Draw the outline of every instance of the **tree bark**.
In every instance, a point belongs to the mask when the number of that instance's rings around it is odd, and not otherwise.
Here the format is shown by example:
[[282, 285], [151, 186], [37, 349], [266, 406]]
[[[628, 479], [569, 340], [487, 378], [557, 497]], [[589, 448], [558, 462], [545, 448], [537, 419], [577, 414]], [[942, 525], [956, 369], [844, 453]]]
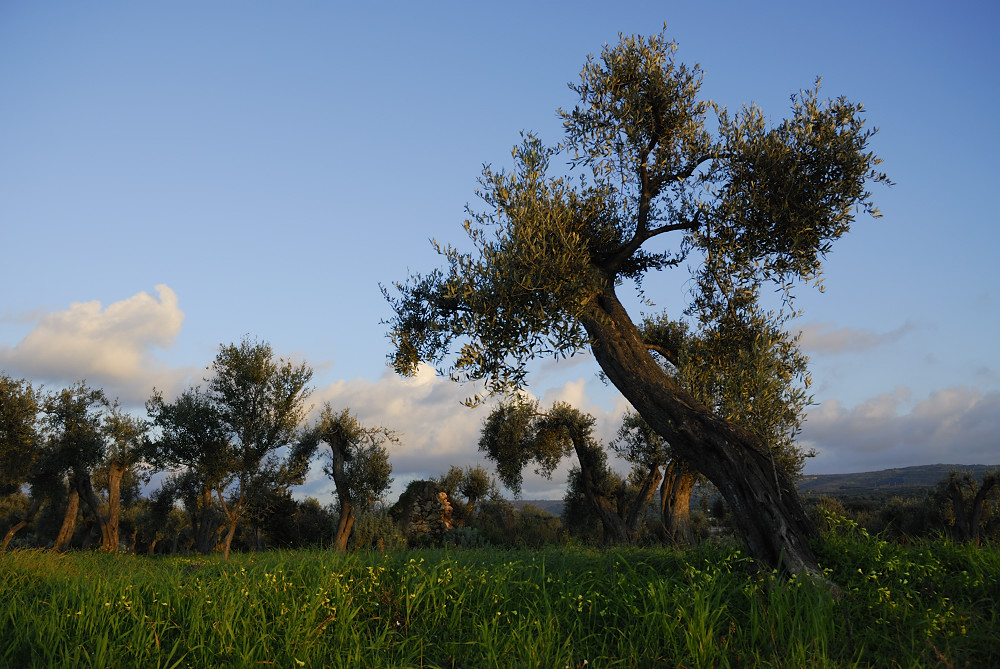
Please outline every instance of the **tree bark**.
[[217, 533], [219, 528], [216, 511], [213, 505], [212, 489], [206, 486], [201, 493], [201, 508], [198, 514], [194, 519], [196, 523], [194, 528], [195, 546], [199, 553], [206, 555], [211, 553], [217, 541]]
[[6, 533], [0, 548], [0, 553], [6, 551], [15, 534], [33, 521], [41, 507], [41, 497], [37, 496], [32, 500], [28, 510], [23, 519], [14, 524]]
[[355, 518], [354, 505], [349, 501], [345, 501], [341, 498], [341, 512], [336, 533], [333, 544], [334, 550], [341, 552], [346, 552], [349, 539], [352, 531]]
[[589, 500], [603, 527], [603, 539], [605, 543], [613, 544], [630, 543], [630, 536], [627, 527], [604, 490], [598, 484], [596, 478], [598, 465], [595, 461], [597, 454], [587, 442], [585, 436], [571, 429], [570, 437], [580, 468], [580, 481], [585, 497]]
[[657, 487], [661, 479], [660, 467], [651, 467], [640, 484], [638, 492], [632, 500], [630, 505], [625, 511], [624, 521], [630, 537], [630, 542], [634, 543], [638, 538], [639, 533], [646, 511], [656, 492]]
[[329, 471], [334, 481], [340, 507], [340, 517], [336, 534], [334, 538], [333, 549], [341, 552], [346, 552], [348, 543], [353, 527], [355, 519], [355, 507], [350, 485], [345, 468], [348, 450], [348, 444], [339, 435], [332, 435], [329, 444], [331, 451], [331, 466]]
[[100, 501], [95, 493], [89, 471], [76, 474], [77, 487], [81, 497], [89, 507], [100, 530], [102, 539], [101, 544], [102, 550], [109, 552], [117, 552], [118, 546], [118, 535], [116, 526], [113, 534], [109, 524], [108, 519], [102, 511]]
[[234, 537], [237, 525], [237, 518], [230, 516], [228, 523], [228, 529], [223, 544], [223, 561], [228, 561], [232, 541]]
[[110, 552], [115, 553], [119, 550], [120, 537], [119, 533], [121, 497], [121, 482], [126, 469], [119, 464], [111, 463], [109, 467], [108, 496], [108, 510], [107, 523], [108, 535], [113, 545], [104, 548]]
[[604, 541], [610, 544], [633, 543], [637, 540], [644, 513], [655, 493], [656, 487], [659, 482], [660, 473], [658, 468], [653, 467], [642, 480], [638, 492], [625, 509], [623, 506], [624, 500], [619, 499], [616, 505], [609, 495], [610, 491], [604, 490], [597, 482], [596, 477], [598, 466], [594, 461], [594, 453], [582, 435], [571, 434], [571, 439], [580, 467], [580, 480], [584, 495], [591, 504], [603, 527]]
[[223, 542], [223, 561], [227, 561], [230, 553], [231, 546], [244, 502], [244, 495], [243, 493], [244, 485], [241, 481], [240, 486], [240, 494], [231, 511], [227, 504], [221, 490], [216, 491], [225, 516], [228, 524], [228, 529]]
[[653, 429], [667, 440], [676, 453], [715, 484], [732, 509], [737, 526], [751, 556], [769, 567], [780, 567], [791, 573], [821, 574], [808, 541], [819, 534], [805, 511], [792, 480], [773, 461], [767, 449], [750, 433], [716, 416], [687, 393], [660, 367], [647, 350], [637, 329], [614, 293], [613, 281], [607, 281], [589, 311], [581, 315], [581, 321], [591, 339], [593, 352], [604, 373]]
[[76, 525], [76, 520], [79, 509], [79, 504], [80, 498], [75, 481], [70, 481], [69, 492], [66, 509], [63, 521], [52, 548], [56, 552], [64, 552], [67, 548], [72, 538]]
[[666, 467], [660, 491], [661, 497], [661, 523], [665, 534], [669, 541], [678, 546], [690, 544], [692, 540], [692, 532], [690, 516], [690, 501], [695, 483], [696, 477], [685, 464], [673, 459]]

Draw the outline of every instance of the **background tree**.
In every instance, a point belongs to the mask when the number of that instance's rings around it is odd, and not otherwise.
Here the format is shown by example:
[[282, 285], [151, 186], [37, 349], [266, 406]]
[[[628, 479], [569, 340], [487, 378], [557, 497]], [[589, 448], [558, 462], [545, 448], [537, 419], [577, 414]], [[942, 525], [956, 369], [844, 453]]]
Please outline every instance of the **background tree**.
[[285, 458], [271, 457], [253, 478], [248, 490], [244, 514], [242, 545], [245, 549], [262, 550], [274, 541], [288, 545], [294, 538], [293, 520], [298, 510], [298, 505], [292, 497], [291, 487], [303, 484], [308, 471], [308, 461], [297, 459], [294, 445]]
[[[658, 364], [616, 292], [623, 280], [641, 281], [648, 272], [675, 268], [689, 258], [697, 286], [695, 307], [717, 313], [715, 304], [736, 296], [747, 304], [755, 304], [765, 283], [778, 285], [790, 305], [796, 282], [817, 282], [825, 255], [852, 224], [858, 210], [878, 216], [866, 188], [873, 182], [888, 182], [868, 144], [874, 131], [864, 127], [862, 107], [843, 98], [823, 102], [816, 89], [793, 96], [790, 118], [772, 126], [757, 107], [746, 106], [734, 115], [698, 97], [703, 73], [674, 60], [676, 45], [662, 36], [625, 38], [588, 61], [573, 89], [580, 101], [572, 110], [559, 112], [566, 132], [562, 144], [550, 149], [530, 134], [514, 151], [511, 172], [485, 167], [480, 182], [485, 211], [472, 211], [466, 226], [474, 252], [438, 245], [448, 267], [396, 285], [399, 297], [387, 296], [396, 313], [389, 327], [395, 350], [391, 357], [398, 373], [413, 373], [422, 360], [450, 366], [443, 370], [458, 379], [484, 379], [490, 392], [504, 392], [524, 384], [527, 363], [539, 355], [565, 357], [588, 347], [607, 377], [640, 414], [690, 465], [713, 482], [728, 502], [750, 554], [768, 565], [819, 574], [808, 540], [817, 535], [789, 476], [775, 468], [769, 451], [754, 434], [721, 417], [686, 391]], [[550, 161], [559, 153], [580, 170], [578, 179], [550, 175]]]
[[330, 460], [324, 467], [325, 473], [333, 479], [339, 504], [340, 517], [332, 545], [335, 550], [345, 553], [358, 511], [370, 509], [392, 484], [391, 469], [386, 444], [398, 440], [393, 432], [383, 427], [365, 427], [346, 409], [336, 411], [326, 403], [317, 421], [306, 433], [295, 449], [293, 457], [296, 461], [309, 461], [322, 443], [328, 447]]
[[183, 514], [175, 505], [176, 499], [168, 484], [154, 491], [146, 498], [140, 499], [123, 512], [123, 526], [128, 526], [131, 538], [132, 551], [136, 554], [144, 553], [152, 555], [156, 550], [157, 545], [161, 540], [173, 538], [172, 532], [176, 532], [179, 526], [190, 526], [186, 518], [180, 523], [175, 520], [178, 514], [183, 518]]
[[482, 465], [465, 467], [451, 466], [448, 471], [435, 480], [441, 490], [447, 494], [453, 509], [453, 522], [457, 525], [463, 525], [470, 521], [474, 516], [477, 503], [482, 499], [499, 497], [500, 493], [494, 479]]
[[103, 525], [107, 527], [106, 536], [108, 543], [103, 548], [110, 552], [118, 552], [120, 538], [119, 531], [121, 511], [121, 493], [123, 478], [130, 475], [134, 486], [149, 479], [138, 469], [147, 453], [147, 433], [150, 425], [144, 420], [126, 413], [116, 401], [109, 407], [104, 416], [102, 430], [105, 441], [105, 451], [101, 469], [105, 479], [108, 495], [106, 516], [101, 512]]
[[18, 491], [29, 479], [34, 465], [40, 456], [41, 451], [37, 423], [40, 406], [40, 393], [26, 379], [14, 379], [5, 374], [0, 374], [0, 495]]
[[239, 344], [222, 345], [211, 366], [212, 376], [208, 383], [207, 395], [215, 408], [229, 440], [234, 468], [230, 496], [218, 494], [218, 500], [227, 519], [228, 527], [223, 543], [223, 556], [227, 559], [238, 522], [244, 513], [248, 495], [254, 483], [265, 485], [269, 476], [260, 477], [262, 467], [278, 466], [275, 460], [265, 460], [281, 447], [290, 445], [296, 440], [299, 426], [304, 418], [306, 410], [305, 402], [311, 391], [307, 387], [313, 371], [303, 363], [297, 365], [275, 356], [269, 343], [245, 339]]
[[969, 542], [979, 546], [981, 530], [996, 518], [997, 500], [1000, 495], [1000, 472], [994, 470], [984, 475], [980, 482], [971, 473], [953, 471], [938, 484], [931, 495], [944, 510], [949, 532], [955, 541]]
[[214, 549], [222, 523], [221, 510], [213, 499], [213, 495], [223, 496], [231, 483], [238, 466], [237, 458], [218, 410], [210, 398], [197, 388], [186, 389], [172, 404], [165, 402], [162, 393], [156, 391], [147, 403], [147, 410], [160, 435], [152, 442], [149, 457], [156, 467], [173, 471], [173, 475], [164, 482], [159, 495], [173, 504], [173, 500], [180, 499], [190, 518], [196, 550], [206, 555]]
[[723, 311], [694, 308], [690, 311], [697, 317], [698, 327], [693, 330], [686, 322], [671, 322], [665, 317], [646, 319], [640, 327], [647, 345], [666, 371], [676, 379], [678, 384], [722, 417], [745, 428], [761, 440], [769, 452], [773, 467], [779, 467], [795, 479], [800, 475], [806, 459], [814, 454], [798, 447], [794, 439], [800, 432], [805, 410], [813, 402], [808, 390], [811, 385], [807, 357], [798, 349], [798, 336], [792, 336], [781, 327], [787, 316], [761, 312], [757, 304], [737, 305], [739, 301], [719, 295], [715, 306]]
[[563, 403], [556, 403], [547, 412], [540, 412], [537, 402], [518, 397], [498, 405], [484, 423], [479, 446], [496, 465], [500, 480], [516, 495], [520, 493], [524, 467], [533, 461], [538, 466], [536, 472], [549, 477], [564, 457], [573, 451], [577, 459], [577, 473], [571, 478], [570, 488], [578, 488], [602, 523], [604, 539], [610, 543], [634, 542], [637, 537], [644, 511], [655, 492], [659, 479], [659, 473], [655, 466], [641, 473], [634, 494], [628, 494], [623, 481], [610, 470], [604, 448], [593, 436], [594, 418]]
[[334, 538], [338, 519], [331, 504], [322, 506], [316, 498], [309, 497], [299, 502], [295, 517], [296, 534], [300, 546], [327, 546], [331, 544]]
[[[794, 479], [800, 475], [805, 459], [813, 454], [798, 447], [794, 438], [800, 431], [805, 409], [812, 401], [807, 391], [811, 382], [807, 368], [807, 359], [797, 347], [797, 337], [791, 337], [771, 319], [758, 313], [754, 304], [744, 304], [721, 293], [710, 309], [696, 304], [691, 311], [698, 315], [701, 327], [693, 331], [686, 322], [669, 320], [665, 316], [645, 319], [640, 328], [645, 342], [666, 372], [672, 375], [681, 387], [722, 417], [750, 431], [768, 449], [773, 469], [780, 468]], [[683, 543], [691, 539], [690, 498], [698, 479], [698, 473], [636, 414], [628, 414], [613, 445], [619, 455], [630, 461], [653, 462], [664, 469], [660, 492], [660, 512], [664, 532], [671, 541]], [[742, 310], [738, 318], [733, 316], [734, 310]]]
[[477, 503], [481, 500], [500, 496], [500, 492], [495, 480], [481, 464], [474, 467], [467, 467], [457, 491], [464, 498], [470, 517], [474, 515]]
[[[28, 381], [23, 379], [17, 380], [5, 374], [0, 374], [0, 496], [21, 494], [22, 487], [38, 477], [43, 451], [42, 441], [38, 428], [39, 413], [41, 408], [41, 393]], [[29, 524], [37, 514], [41, 506], [43, 496], [36, 494], [31, 496], [30, 503], [20, 516], [14, 520], [6, 531], [0, 548], [0, 552], [6, 549], [15, 534]]]
[[117, 549], [117, 535], [113, 536], [108, 521], [101, 508], [101, 503], [93, 487], [92, 472], [102, 461], [105, 455], [106, 445], [103, 430], [103, 422], [109, 403], [103, 391], [90, 387], [83, 381], [47, 396], [44, 406], [44, 421], [48, 442], [46, 455], [49, 472], [59, 472], [68, 476], [68, 496], [63, 521], [52, 548], [59, 553], [67, 548], [75, 530], [80, 501], [87, 505], [100, 531], [102, 548], [109, 551]]
[[670, 542], [676, 544], [688, 544], [693, 537], [690, 516], [690, 500], [698, 476], [681, 458], [673, 457], [665, 440], [658, 434], [637, 414], [628, 411], [623, 418], [616, 437], [611, 443], [612, 449], [621, 457], [635, 466], [637, 474], [654, 469], [660, 472], [659, 507], [660, 524], [664, 537]]

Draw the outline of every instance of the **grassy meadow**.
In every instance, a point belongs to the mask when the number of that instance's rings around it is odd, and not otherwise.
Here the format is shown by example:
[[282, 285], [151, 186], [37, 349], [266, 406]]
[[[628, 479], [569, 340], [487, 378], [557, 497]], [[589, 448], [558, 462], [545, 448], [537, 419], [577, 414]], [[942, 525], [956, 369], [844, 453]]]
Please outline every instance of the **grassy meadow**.
[[842, 590], [836, 598], [823, 585], [759, 572], [735, 545], [707, 544], [690, 550], [554, 548], [535, 551], [437, 550], [335, 554], [320, 550], [234, 554], [227, 563], [217, 557], [155, 557], [18, 550], [0, 556], [0, 667], [508, 667], [587, 668], [665, 666], [703, 667], [1000, 666], [1000, 550], [957, 545], [940, 541], [905, 546], [876, 539], [848, 526], [818, 547], [822, 564]]

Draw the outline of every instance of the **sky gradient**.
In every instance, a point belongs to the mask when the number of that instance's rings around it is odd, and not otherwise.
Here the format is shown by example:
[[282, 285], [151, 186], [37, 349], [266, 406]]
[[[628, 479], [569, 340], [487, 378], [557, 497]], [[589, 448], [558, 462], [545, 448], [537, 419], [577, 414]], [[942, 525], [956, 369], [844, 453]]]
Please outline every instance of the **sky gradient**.
[[[378, 287], [441, 264], [428, 240], [463, 243], [462, 223], [483, 164], [506, 165], [521, 130], [531, 130], [552, 145], [562, 138], [555, 110], [575, 103], [566, 83], [576, 80], [585, 58], [622, 34], [666, 32], [679, 43], [678, 59], [704, 69], [703, 95], [733, 109], [754, 101], [775, 121], [788, 114], [789, 96], [823, 78], [821, 93], [864, 102], [869, 123], [881, 128], [871, 144], [896, 186], [873, 192], [884, 218], [860, 218], [827, 259], [824, 292], [800, 290], [802, 345], [811, 360], [815, 398], [800, 441], [820, 453], [806, 464], [806, 473], [852, 472], [931, 463], [1000, 464], [1000, 306], [996, 193], [1000, 48], [994, 34], [1000, 15], [995, 2], [845, 2], [836, 4], [792, 2], [642, 3], [421, 3], [130, 3], [8, 2], [0, 11], [0, 370], [56, 388], [82, 378], [138, 408], [156, 386], [170, 396], [202, 378], [219, 345], [251, 335], [317, 370], [311, 403], [350, 407], [362, 421], [397, 429], [402, 439], [391, 455], [397, 483], [482, 461], [475, 444], [485, 412], [459, 405], [472, 391], [426, 372], [401, 380], [386, 367], [388, 309]], [[612, 436], [626, 404], [596, 377], [596, 364], [585, 354], [562, 364], [540, 363], [529, 382], [544, 403], [564, 399], [598, 416], [601, 435]], [[647, 296], [675, 315], [684, 306], [686, 271], [680, 270], [646, 281]], [[549, 481], [527, 476], [524, 497], [561, 497], [565, 470]], [[303, 490], [324, 498], [333, 484], [316, 478]]]

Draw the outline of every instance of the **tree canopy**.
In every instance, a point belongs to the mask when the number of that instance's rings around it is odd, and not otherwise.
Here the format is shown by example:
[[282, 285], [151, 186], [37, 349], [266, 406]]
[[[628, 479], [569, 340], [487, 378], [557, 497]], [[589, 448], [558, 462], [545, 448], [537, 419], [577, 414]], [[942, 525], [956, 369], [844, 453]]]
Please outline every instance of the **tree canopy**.
[[41, 441], [38, 429], [38, 416], [41, 401], [40, 392], [34, 388], [29, 381], [22, 379], [15, 379], [5, 374], [0, 374], [0, 494], [7, 494], [18, 489], [29, 480], [35, 464], [41, 455]]
[[[698, 97], [703, 72], [675, 61], [677, 45], [662, 36], [626, 38], [587, 63], [573, 89], [581, 100], [572, 110], [558, 110], [566, 130], [562, 144], [548, 146], [530, 133], [513, 149], [511, 170], [485, 166], [477, 193], [485, 208], [470, 211], [465, 227], [474, 251], [434, 242], [448, 266], [396, 285], [398, 296], [385, 292], [397, 315], [390, 323], [394, 349], [390, 357], [399, 373], [413, 373], [420, 362], [449, 363], [445, 369], [462, 379], [485, 379], [494, 392], [524, 383], [526, 362], [537, 356], [570, 356], [594, 343], [582, 322], [607, 285], [628, 279], [640, 282], [649, 271], [677, 268], [695, 252], [693, 271], [698, 287], [692, 302], [709, 318], [731, 305], [754, 305], [765, 280], [789, 290], [793, 281], [819, 281], [822, 259], [852, 224], [858, 209], [879, 216], [867, 189], [872, 182], [889, 182], [876, 168], [881, 161], [865, 149], [876, 130], [865, 127], [861, 106], [845, 99], [821, 100], [817, 86], [792, 95], [792, 117], [773, 127], [754, 104], [732, 113]], [[553, 173], [553, 158], [565, 159], [578, 175]]]
[[161, 437], [153, 447], [153, 459], [164, 466], [191, 468], [174, 482], [189, 490], [200, 501], [199, 550], [211, 550], [216, 526], [212, 510], [214, 494], [228, 522], [228, 531], [224, 539], [224, 555], [227, 559], [238, 521], [245, 512], [254, 488], [269, 487], [304, 475], [304, 469], [290, 467], [276, 456], [277, 449], [290, 446], [298, 439], [300, 425], [304, 419], [312, 370], [304, 363], [298, 364], [276, 357], [270, 344], [245, 338], [238, 344], [222, 345], [210, 367], [213, 373], [205, 391], [191, 387], [172, 403], [165, 402], [161, 393], [155, 393], [146, 406], [155, 423], [161, 430]]

